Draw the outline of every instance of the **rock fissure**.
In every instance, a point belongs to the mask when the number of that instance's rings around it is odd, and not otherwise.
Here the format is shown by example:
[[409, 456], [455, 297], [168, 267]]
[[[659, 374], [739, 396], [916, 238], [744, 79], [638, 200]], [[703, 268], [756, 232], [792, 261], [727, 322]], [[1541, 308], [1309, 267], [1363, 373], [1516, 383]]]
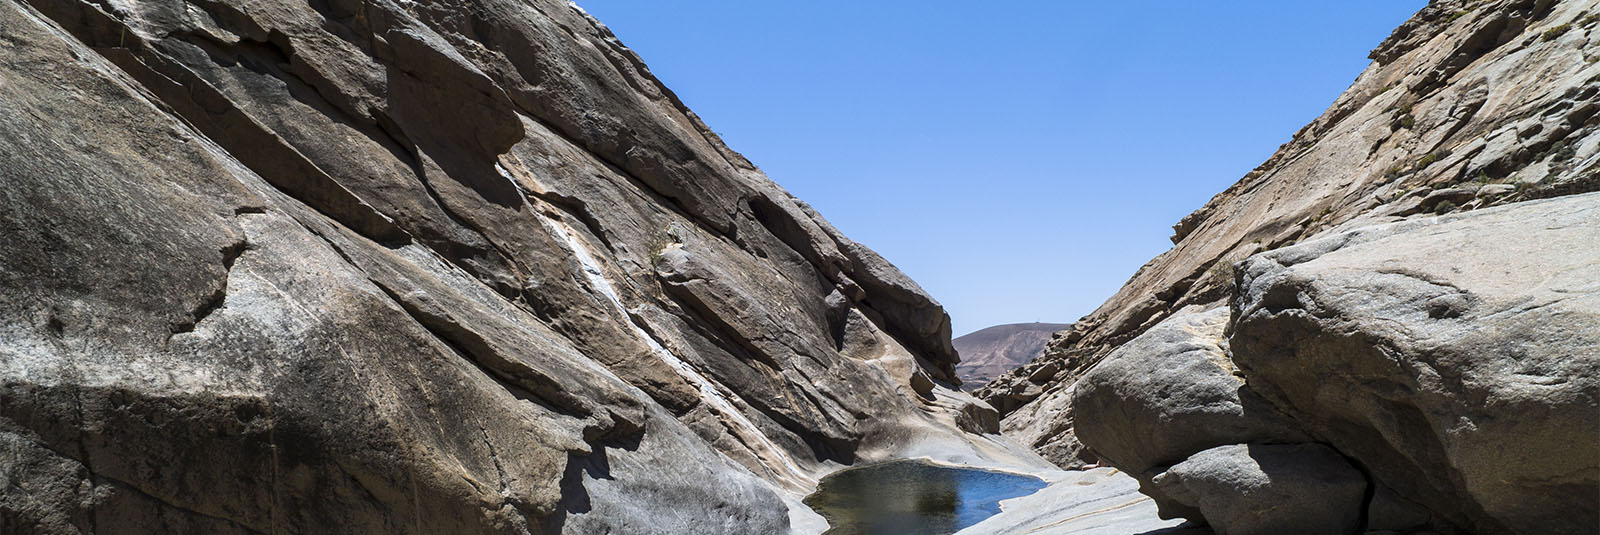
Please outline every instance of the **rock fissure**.
[[236, 260], [248, 250], [249, 244], [247, 240], [242, 239], [225, 247], [220, 251], [222, 258], [222, 274], [215, 290], [200, 303], [190, 315], [190, 319], [172, 326], [171, 334], [175, 336], [181, 334], [192, 332], [197, 326], [214, 312], [226, 305], [228, 282]]

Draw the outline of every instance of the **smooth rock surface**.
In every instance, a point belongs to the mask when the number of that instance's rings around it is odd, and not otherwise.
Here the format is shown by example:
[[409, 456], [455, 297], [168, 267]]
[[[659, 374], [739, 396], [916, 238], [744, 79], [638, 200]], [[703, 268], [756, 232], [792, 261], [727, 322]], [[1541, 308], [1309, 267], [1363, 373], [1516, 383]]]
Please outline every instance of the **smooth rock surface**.
[[1359, 228], [1254, 257], [1244, 263], [1232, 340], [1234, 358], [1253, 387], [1293, 417], [1298, 426], [1365, 466], [1370, 475], [1403, 498], [1422, 504], [1462, 530], [1492, 533], [1584, 533], [1600, 523], [1600, 334], [1600, 193], [1525, 203], [1433, 219]]
[[1248, 389], [1227, 355], [1223, 334], [1229, 318], [1229, 309], [1221, 307], [1208, 310], [1193, 310], [1174, 315], [1118, 349], [1082, 377], [1073, 389], [1072, 403], [1077, 437], [1107, 462], [1143, 479], [1150, 470], [1175, 464], [1200, 451], [1219, 446], [1251, 442], [1297, 442], [1306, 439], [1287, 418]]
[[1001, 513], [959, 532], [960, 535], [1131, 535], [1210, 535], [1212, 530], [1177, 520], [1164, 520], [1156, 518], [1156, 505], [1147, 497], [1139, 494], [1137, 482], [1120, 471], [1110, 468], [1096, 468], [1091, 470], [1042, 472], [1038, 474], [1052, 484], [1031, 495], [1001, 502]]
[[1367, 487], [1366, 479], [1343, 458], [1327, 447], [1316, 444], [1278, 445], [1238, 444], [1203, 450], [1153, 477], [1154, 485], [1174, 500], [1198, 509], [1218, 535], [1268, 535], [1290, 533], [1309, 535], [1345, 535], [1358, 532], [1361, 526], [1364, 493]]
[[999, 428], [1004, 435], [1028, 446], [1055, 465], [1065, 469], [1079, 469], [1100, 462], [1101, 458], [1081, 443], [1073, 432], [1075, 413], [1072, 409], [1072, 396], [1078, 382], [1063, 388], [1058, 388], [1046, 394], [1037, 402], [1024, 405], [1016, 414], [1027, 414], [1021, 417], [1007, 418], [999, 422]]

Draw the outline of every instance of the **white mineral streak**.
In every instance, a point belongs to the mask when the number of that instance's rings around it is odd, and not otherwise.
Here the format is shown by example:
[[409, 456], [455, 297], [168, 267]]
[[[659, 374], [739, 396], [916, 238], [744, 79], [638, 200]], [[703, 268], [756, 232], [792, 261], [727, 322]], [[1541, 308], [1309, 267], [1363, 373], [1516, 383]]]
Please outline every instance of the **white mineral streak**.
[[804, 481], [809, 479], [787, 454], [767, 437], [742, 413], [726, 397], [715, 384], [667, 349], [634, 320], [634, 316], [625, 305], [589, 248], [573, 229], [561, 221], [549, 220], [573, 252], [581, 267], [581, 271], [596, 291], [605, 296], [618, 313], [628, 320], [628, 327], [651, 348], [652, 352], [698, 389], [701, 399], [724, 416], [723, 423], [731, 422], [730, 431], [752, 450], [758, 450], [763, 459], [776, 459], [787, 472], [786, 479]]

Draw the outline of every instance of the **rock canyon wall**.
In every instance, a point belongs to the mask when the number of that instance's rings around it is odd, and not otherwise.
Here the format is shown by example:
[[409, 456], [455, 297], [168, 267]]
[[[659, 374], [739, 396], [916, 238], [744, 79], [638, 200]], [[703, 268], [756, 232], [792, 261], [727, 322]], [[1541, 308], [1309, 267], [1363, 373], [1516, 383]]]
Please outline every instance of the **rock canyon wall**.
[[1371, 53], [1373, 62], [1329, 109], [1254, 171], [1174, 226], [1173, 248], [1143, 266], [1113, 298], [1052, 341], [1044, 356], [977, 391], [1003, 413], [1002, 429], [1064, 467], [1107, 463], [1134, 475], [1167, 515], [1208, 522], [1221, 533], [1348, 533], [1371, 530], [1495, 533], [1592, 533], [1600, 524], [1600, 317], [1600, 218], [1600, 74], [1600, 3], [1582, 0], [1440, 1], [1423, 8]]
[[248, 0], [141, 1], [7, 0], [0, 5], [0, 217], [0, 525], [3, 533], [770, 533], [788, 530], [790, 504], [829, 469], [921, 448], [959, 457], [1004, 455], [1005, 447], [978, 435], [996, 430], [996, 412], [957, 390], [948, 318], [938, 303], [879, 255], [850, 240], [728, 148], [602, 25], [564, 1]]

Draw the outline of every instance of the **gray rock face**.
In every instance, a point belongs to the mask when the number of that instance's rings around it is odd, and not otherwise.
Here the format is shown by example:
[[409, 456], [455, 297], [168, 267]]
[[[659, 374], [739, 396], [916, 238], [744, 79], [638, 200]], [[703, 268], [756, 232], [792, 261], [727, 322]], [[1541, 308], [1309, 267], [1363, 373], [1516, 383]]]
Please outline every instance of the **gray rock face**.
[[1016, 414], [1027, 414], [1022, 417], [1004, 419], [999, 422], [999, 428], [1004, 435], [1019, 441], [1033, 449], [1056, 466], [1067, 469], [1077, 469], [1098, 463], [1101, 459], [1080, 442], [1073, 430], [1076, 414], [1072, 406], [1072, 398], [1077, 382], [1067, 387], [1054, 390], [1036, 402], [1023, 406]]
[[1247, 387], [1227, 355], [1223, 333], [1229, 318], [1229, 309], [1220, 307], [1209, 310], [1192, 310], [1177, 314], [1119, 348], [1082, 377], [1071, 389], [1070, 406], [1076, 437], [1104, 461], [1126, 471], [1141, 482], [1142, 491], [1154, 498], [1163, 518], [1184, 517], [1201, 521], [1210, 519], [1193, 499], [1183, 500], [1170, 496], [1167, 488], [1152, 483], [1157, 474], [1199, 452], [1221, 446], [1254, 442], [1299, 442], [1307, 438], [1286, 418]]
[[1600, 524], [1600, 439], [1600, 248], [1600, 194], [1587, 194], [1431, 219], [1346, 229], [1324, 238], [1254, 256], [1240, 265], [1240, 289], [1230, 318], [1227, 309], [1178, 313], [1119, 348], [1075, 383], [1070, 406], [1077, 437], [1103, 459], [1137, 477], [1164, 515], [1203, 520], [1225, 533], [1353, 532], [1359, 529], [1433, 529], [1479, 533], [1583, 533]]
[[1176, 315], [1119, 348], [1080, 379], [1073, 390], [1072, 404], [1078, 438], [1107, 461], [1139, 477], [1153, 469], [1178, 463], [1196, 452], [1223, 445], [1268, 441], [1299, 441], [1305, 438], [1286, 418], [1244, 386], [1224, 348], [1223, 332], [1230, 316], [1227, 307], [1203, 311], [1190, 311]]
[[[1037, 399], [1012, 394], [1038, 366], [1059, 361], [1062, 373], [1040, 391], [1066, 387], [1098, 360], [1167, 317], [1191, 305], [1214, 306], [1228, 301], [1234, 281], [1231, 265], [1251, 255], [1314, 238], [1346, 222], [1378, 223], [1397, 217], [1427, 218], [1434, 214], [1600, 190], [1600, 67], [1592, 59], [1600, 25], [1592, 2], [1573, 0], [1439, 0], [1430, 2], [1371, 52], [1372, 63], [1319, 117], [1295, 133], [1269, 159], [1174, 226], [1173, 248], [1141, 267], [1118, 292], [1088, 316], [1077, 321], [1071, 335], [1057, 338], [1035, 363], [998, 378], [977, 393], [1006, 415]], [[1494, 195], [1473, 195], [1489, 184]], [[1569, 28], [1546, 39], [1542, 36], [1557, 28]], [[1446, 194], [1423, 201], [1435, 190]]]
[[1200, 452], [1156, 475], [1152, 482], [1166, 495], [1179, 502], [1198, 508], [1218, 535], [1267, 535], [1291, 533], [1310, 535], [1344, 535], [1359, 532], [1364, 493], [1367, 487], [1366, 479], [1343, 458], [1325, 446], [1314, 444], [1280, 445], [1239, 444], [1214, 448]]
[[[1202, 519], [1226, 533], [1306, 532], [1313, 528], [1344, 534], [1360, 528], [1409, 529], [1422, 525], [1478, 533], [1582, 533], [1600, 523], [1600, 439], [1600, 248], [1600, 193], [1536, 201], [1454, 216], [1348, 229], [1324, 238], [1251, 257], [1240, 265], [1240, 285], [1230, 326], [1228, 309], [1178, 313], [1120, 347], [1072, 386], [1071, 410], [1077, 437], [1100, 457], [1138, 477], [1165, 515]], [[1370, 483], [1342, 459], [1358, 462]], [[1271, 462], [1288, 475], [1275, 477]]]
[[0, 533], [308, 533], [773, 533], [788, 528], [782, 493], [804, 492], [828, 462], [894, 454], [924, 437], [948, 446], [995, 425], [994, 409], [955, 391], [948, 318], [936, 302], [880, 256], [851, 241], [725, 146], [601, 25], [567, 2], [552, 1], [113, 2], [0, 0], [0, 368]]
[[[1155, 474], [1208, 448], [1249, 443], [1322, 443], [1349, 459], [1371, 478], [1362, 529], [1407, 531], [1426, 524], [1446, 533], [1591, 533], [1600, 522], [1597, 465], [1600, 461], [1600, 393], [1594, 308], [1596, 229], [1588, 214], [1600, 181], [1600, 70], [1592, 49], [1600, 28], [1593, 2], [1547, 0], [1432, 1], [1371, 52], [1374, 62], [1320, 117], [1299, 131], [1267, 161], [1174, 226], [1173, 248], [1148, 262], [1104, 305], [1052, 340], [1042, 356], [975, 391], [1004, 415], [1000, 429], [1057, 461], [1098, 457], [1142, 478], [1166, 515], [1208, 516], [1150, 484]], [[1195, 335], [1192, 310], [1232, 304], [1234, 324], [1217, 323]], [[1586, 194], [1565, 204], [1534, 201]]]
[[1527, 203], [1441, 219], [1362, 228], [1253, 257], [1243, 264], [1232, 343], [1234, 358], [1254, 388], [1291, 415], [1299, 426], [1365, 466], [1372, 477], [1458, 526], [1477, 533], [1584, 533], [1600, 523], [1600, 327], [1600, 193]]

